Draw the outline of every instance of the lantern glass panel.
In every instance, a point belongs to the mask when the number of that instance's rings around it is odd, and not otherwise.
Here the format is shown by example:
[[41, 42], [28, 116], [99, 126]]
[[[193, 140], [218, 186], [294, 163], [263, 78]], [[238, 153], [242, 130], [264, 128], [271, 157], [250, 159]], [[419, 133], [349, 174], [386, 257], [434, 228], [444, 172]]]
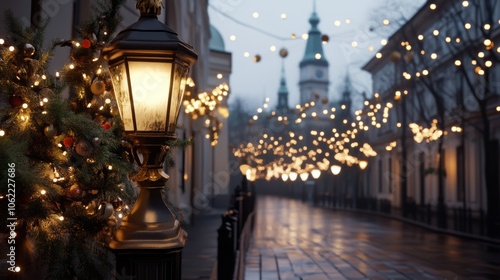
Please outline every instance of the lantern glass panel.
[[130, 82], [133, 98], [133, 106], [136, 122], [136, 127], [137, 131], [165, 131], [166, 127], [166, 120], [170, 90], [172, 64], [164, 62], [138, 61], [129, 61]]
[[[176, 126], [179, 113], [186, 85], [187, 78], [189, 73], [189, 68], [183, 64], [175, 64], [173, 87], [174, 91], [172, 94], [170, 110], [168, 121], [169, 121], [168, 126], [168, 133], [172, 135], [175, 134]], [[176, 88], [179, 91], [175, 91]]]
[[124, 63], [121, 63], [113, 67], [110, 67], [110, 72], [115, 96], [120, 114], [124, 127], [126, 131], [133, 131], [134, 129], [133, 119], [128, 84], [128, 80]]

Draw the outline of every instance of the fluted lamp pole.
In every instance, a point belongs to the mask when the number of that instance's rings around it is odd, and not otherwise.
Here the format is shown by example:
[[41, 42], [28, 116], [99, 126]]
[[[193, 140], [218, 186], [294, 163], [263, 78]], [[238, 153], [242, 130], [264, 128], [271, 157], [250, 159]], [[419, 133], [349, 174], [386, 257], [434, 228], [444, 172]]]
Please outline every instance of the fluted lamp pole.
[[168, 140], [176, 138], [175, 132], [182, 99], [190, 67], [197, 60], [197, 55], [193, 48], [178, 38], [176, 33], [156, 18], [161, 12], [162, 0], [138, 0], [136, 8], [140, 10], [141, 15], [138, 21], [119, 33], [103, 50], [104, 57], [108, 62], [116, 99], [126, 134], [135, 141], [131, 151], [140, 171], [131, 178], [136, 181], [140, 191], [138, 198], [128, 217], [122, 222], [109, 246], [115, 252], [117, 278], [128, 279], [181, 279], [181, 255], [187, 236], [180, 223], [168, 208], [162, 198], [162, 191], [169, 176], [163, 172], [163, 163], [169, 148], [166, 144]]

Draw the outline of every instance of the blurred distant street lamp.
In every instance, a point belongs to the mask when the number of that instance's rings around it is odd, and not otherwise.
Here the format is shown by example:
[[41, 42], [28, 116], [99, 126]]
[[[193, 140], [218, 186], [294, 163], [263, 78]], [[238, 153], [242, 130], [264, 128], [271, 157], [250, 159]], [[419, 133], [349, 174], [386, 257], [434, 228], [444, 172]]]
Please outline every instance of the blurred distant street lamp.
[[248, 181], [253, 182], [256, 180], [257, 176], [256, 177], [257, 173], [257, 169], [255, 168], [253, 168], [247, 171], [247, 175], [246, 177]]
[[176, 33], [156, 18], [161, 13], [161, 5], [153, 1], [143, 1], [139, 0], [136, 7], [140, 10], [141, 15], [138, 21], [119, 33], [103, 50], [103, 54], [108, 63], [117, 103], [126, 134], [134, 140], [132, 151], [133, 157], [141, 170], [131, 178], [136, 181], [141, 190], [136, 203], [128, 216], [121, 224], [109, 246], [114, 250], [117, 259], [116, 268], [118, 273], [129, 275], [143, 280], [153, 275], [158, 279], [181, 279], [181, 252], [187, 236], [180, 223], [164, 203], [161, 193], [169, 176], [163, 172], [163, 163], [169, 148], [166, 144], [167, 140], [175, 139], [177, 120], [190, 68], [197, 58], [197, 54], [192, 47], [178, 38]]
[[287, 173], [283, 173], [282, 175], [281, 173], [281, 177], [284, 182], [286, 182], [288, 180], [289, 176]]
[[308, 177], [309, 177], [309, 173], [307, 172], [302, 172], [304, 173], [300, 173], [300, 175], [299, 175], [301, 180], [304, 182], [307, 181]]
[[321, 173], [322, 172], [318, 169], [313, 169], [311, 172], [311, 174], [314, 179], [318, 179], [320, 177]]
[[334, 174], [332, 175], [338, 175], [341, 171], [341, 166], [337, 165], [332, 165], [330, 168], [332, 173]]
[[305, 201], [306, 190], [305, 187], [305, 183], [307, 180], [309, 176], [309, 173], [307, 172], [303, 172], [299, 174], [300, 178], [303, 182], [302, 195], [302, 201]]
[[359, 164], [360, 169], [363, 170], [367, 167], [368, 163], [366, 160], [360, 160], [358, 164]]

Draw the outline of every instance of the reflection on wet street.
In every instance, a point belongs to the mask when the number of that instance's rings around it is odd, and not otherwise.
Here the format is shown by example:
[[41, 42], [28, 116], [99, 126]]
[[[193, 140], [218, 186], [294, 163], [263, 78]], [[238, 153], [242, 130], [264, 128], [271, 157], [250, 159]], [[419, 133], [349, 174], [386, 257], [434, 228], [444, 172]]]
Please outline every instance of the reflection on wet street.
[[247, 255], [246, 279], [424, 279], [500, 279], [500, 247], [476, 241], [441, 234], [393, 220], [376, 216], [314, 207], [297, 200], [268, 196], [260, 196], [256, 205], [257, 216], [256, 225], [252, 246]]

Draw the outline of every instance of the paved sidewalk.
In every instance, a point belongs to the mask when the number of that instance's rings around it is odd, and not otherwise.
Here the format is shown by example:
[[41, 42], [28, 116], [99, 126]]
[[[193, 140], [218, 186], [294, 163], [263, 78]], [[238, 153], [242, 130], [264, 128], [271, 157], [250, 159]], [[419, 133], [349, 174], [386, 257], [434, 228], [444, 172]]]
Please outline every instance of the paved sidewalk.
[[500, 279], [500, 247], [437, 233], [389, 219], [368, 215], [311, 207], [299, 201], [284, 198], [270, 197], [258, 197], [256, 226], [251, 248], [247, 255], [245, 280], [332, 279], [447, 279], [453, 280], [464, 279]]
[[[227, 210], [229, 198], [226, 196], [216, 197], [214, 208], [207, 208], [195, 215], [191, 224], [182, 227], [189, 235], [182, 253], [182, 280], [216, 279], [216, 269], [214, 270], [217, 258], [217, 230], [221, 224], [221, 215]], [[210, 278], [214, 276], [215, 278]]]

